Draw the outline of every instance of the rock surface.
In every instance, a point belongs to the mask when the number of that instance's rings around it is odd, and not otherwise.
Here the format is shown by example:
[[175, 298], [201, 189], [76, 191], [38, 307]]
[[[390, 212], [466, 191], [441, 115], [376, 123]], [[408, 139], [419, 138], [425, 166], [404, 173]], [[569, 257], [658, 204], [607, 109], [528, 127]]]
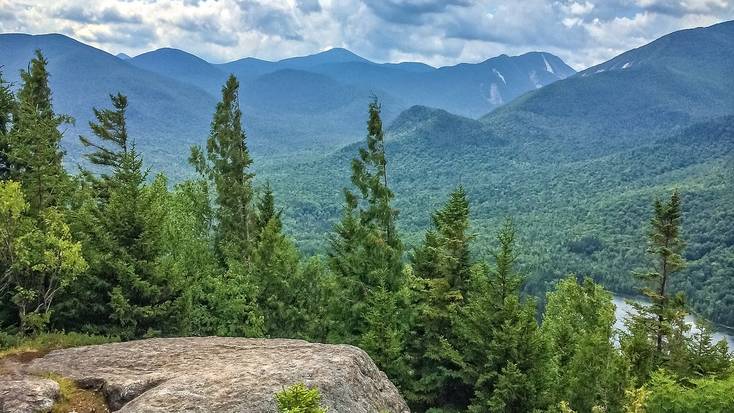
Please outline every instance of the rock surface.
[[319, 388], [324, 403], [331, 413], [401, 413], [409, 411], [394, 385], [377, 368], [366, 353], [355, 347], [344, 345], [311, 344], [304, 341], [207, 337], [192, 338], [153, 339], [53, 351], [20, 367], [25, 378], [52, 372], [73, 379], [82, 387], [98, 389], [104, 394], [111, 409], [122, 412], [250, 412], [255, 413], [276, 412], [275, 393], [299, 381]]
[[46, 412], [50, 411], [59, 392], [59, 385], [55, 381], [38, 377], [17, 377], [12, 378], [0, 376], [0, 413], [9, 413]]

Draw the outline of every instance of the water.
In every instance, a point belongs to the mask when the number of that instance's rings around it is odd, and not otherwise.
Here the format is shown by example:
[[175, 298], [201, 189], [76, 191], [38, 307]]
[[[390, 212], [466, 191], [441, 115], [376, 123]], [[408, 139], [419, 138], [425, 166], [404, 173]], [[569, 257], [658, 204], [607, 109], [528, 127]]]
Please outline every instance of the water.
[[[626, 298], [618, 296], [613, 296], [613, 302], [616, 307], [615, 315], [616, 317], [615, 328], [621, 330], [625, 329], [623, 322], [630, 312], [634, 312], [634, 309], [626, 302]], [[717, 342], [722, 339], [727, 340], [730, 351], [734, 350], [734, 332], [726, 331], [721, 327], [714, 325], [713, 341]], [[697, 331], [696, 324], [696, 317], [689, 315], [686, 318], [686, 322], [692, 326], [692, 332]]]

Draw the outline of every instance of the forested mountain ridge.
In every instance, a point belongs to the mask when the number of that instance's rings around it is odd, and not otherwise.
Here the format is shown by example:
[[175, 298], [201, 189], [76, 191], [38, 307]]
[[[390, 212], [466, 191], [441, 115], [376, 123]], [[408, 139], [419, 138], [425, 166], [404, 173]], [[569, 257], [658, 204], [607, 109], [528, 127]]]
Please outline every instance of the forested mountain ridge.
[[0, 61], [6, 78], [17, 86], [19, 70], [25, 68], [35, 49], [46, 51], [57, 108], [75, 118], [76, 124], [68, 126], [63, 143], [68, 150], [67, 165], [73, 165], [81, 160], [76, 135], [88, 133], [89, 107], [102, 105], [107, 100], [107, 93], [91, 87], [99, 83], [107, 84], [110, 91], [119, 91], [142, 103], [129, 114], [130, 129], [146, 132], [139, 134], [138, 145], [153, 167], [177, 179], [190, 176], [191, 171], [183, 161], [191, 144], [200, 143], [206, 137], [212, 105], [227, 75], [234, 73], [242, 84], [241, 98], [251, 147], [254, 153], [272, 156], [308, 151], [320, 153], [360, 140], [363, 109], [373, 94], [379, 96], [384, 105], [383, 115], [386, 121], [392, 120], [403, 110], [415, 104], [429, 105], [472, 116], [479, 116], [525, 92], [569, 76], [576, 72], [550, 53], [529, 53], [518, 57], [500, 56], [480, 63], [438, 68], [419, 63], [380, 64], [372, 62], [344, 49], [335, 48], [309, 56], [289, 58], [274, 62], [251, 58], [220, 64], [213, 64], [182, 50], [163, 48], [130, 58], [116, 57], [62, 35], [0, 34]]
[[[386, 150], [392, 162], [389, 173], [396, 195], [396, 206], [402, 212], [397, 222], [409, 242], [417, 242], [430, 218], [425, 212], [438, 206], [445, 188], [463, 184], [472, 202], [473, 221], [478, 233], [478, 245], [487, 245], [484, 235], [510, 214], [525, 231], [520, 236], [531, 253], [523, 259], [529, 276], [527, 291], [539, 294], [565, 273], [589, 274], [620, 293], [631, 294], [637, 287], [627, 275], [641, 265], [642, 255], [627, 248], [642, 241], [644, 234], [635, 223], [644, 217], [645, 206], [662, 191], [677, 187], [684, 194], [687, 215], [683, 227], [689, 241], [687, 256], [691, 261], [685, 277], [674, 285], [684, 291], [696, 310], [718, 322], [734, 325], [734, 286], [729, 275], [734, 265], [731, 228], [725, 223], [732, 222], [734, 138], [732, 130], [734, 107], [734, 87], [708, 87], [713, 84], [730, 85], [734, 36], [720, 35], [731, 32], [734, 22], [672, 34], [634, 51], [637, 60], [650, 63], [592, 74], [587, 71], [528, 94], [476, 121], [440, 110], [417, 106], [402, 113], [391, 125], [386, 135]], [[338, 213], [338, 191], [333, 191], [334, 177], [348, 168], [348, 154], [356, 148], [349, 147], [320, 159], [289, 165], [265, 165], [262, 172], [284, 198], [284, 221], [306, 249], [321, 249], [320, 233], [327, 231]], [[624, 54], [598, 67], [613, 67], [630, 56]], [[700, 42], [704, 42], [695, 55], [685, 52]], [[659, 59], [644, 58], [646, 51]], [[475, 253], [484, 254], [487, 250], [480, 247]]]

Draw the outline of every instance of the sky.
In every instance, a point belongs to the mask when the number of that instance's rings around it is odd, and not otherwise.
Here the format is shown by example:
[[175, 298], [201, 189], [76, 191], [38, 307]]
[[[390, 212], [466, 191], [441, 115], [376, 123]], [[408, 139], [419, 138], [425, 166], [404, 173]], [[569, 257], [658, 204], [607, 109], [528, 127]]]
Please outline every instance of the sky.
[[734, 19], [734, 0], [394, 0], [0, 0], [0, 33], [61, 33], [112, 53], [124, 52], [132, 56], [162, 47], [180, 48], [215, 63], [251, 56], [271, 60], [314, 53], [334, 47], [344, 47], [368, 59], [379, 62], [419, 61], [438, 66], [480, 61], [502, 54], [515, 55], [530, 51], [544, 51], [556, 54], [577, 70], [605, 61], [622, 52], [642, 45], [670, 32]]

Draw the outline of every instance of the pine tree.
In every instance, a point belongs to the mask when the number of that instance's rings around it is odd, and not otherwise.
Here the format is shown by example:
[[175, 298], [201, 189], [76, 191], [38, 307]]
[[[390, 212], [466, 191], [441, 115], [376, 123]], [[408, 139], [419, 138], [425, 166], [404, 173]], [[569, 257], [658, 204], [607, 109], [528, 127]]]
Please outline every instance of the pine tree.
[[672, 277], [686, 266], [682, 253], [684, 243], [680, 236], [680, 229], [682, 217], [680, 194], [675, 190], [668, 202], [654, 201], [654, 214], [650, 224], [648, 253], [652, 258], [653, 264], [651, 270], [637, 273], [638, 277], [648, 285], [640, 291], [649, 301], [650, 305], [632, 302], [637, 313], [627, 320], [628, 332], [622, 340], [623, 347], [633, 365], [633, 370], [640, 381], [646, 380], [653, 370], [666, 364], [674, 353], [683, 351], [685, 331], [689, 328], [684, 321], [685, 307], [682, 294], [670, 295], [669, 288]]
[[451, 195], [449, 200], [443, 208], [433, 214], [434, 228], [426, 232], [424, 243], [414, 253], [412, 262], [417, 287], [413, 293], [415, 316], [409, 348], [411, 367], [413, 374], [411, 390], [407, 395], [416, 410], [422, 410], [431, 406], [442, 406], [461, 405], [465, 403], [467, 390], [461, 381], [449, 348], [456, 345], [453, 323], [464, 302], [466, 286], [471, 268], [469, 244], [472, 237], [467, 234], [469, 223], [469, 207], [463, 187], [459, 187]]
[[463, 186], [459, 186], [450, 196], [449, 200], [443, 209], [437, 211], [433, 218], [434, 224], [442, 246], [442, 260], [445, 267], [442, 271], [452, 289], [463, 293], [466, 289], [466, 284], [469, 274], [471, 265], [470, 258], [470, 242], [473, 237], [468, 233], [469, 223], [469, 205]]
[[8, 150], [9, 176], [21, 182], [29, 203], [29, 213], [37, 218], [45, 208], [61, 205], [69, 187], [70, 180], [62, 165], [63, 152], [60, 147], [62, 135], [58, 128], [62, 124], [70, 121], [69, 117], [56, 115], [53, 110], [51, 92], [48, 82], [47, 61], [38, 49], [35, 56], [31, 61], [28, 70], [21, 71], [22, 85], [18, 93], [18, 102], [9, 139], [13, 143]]
[[239, 107], [238, 91], [240, 82], [231, 74], [222, 90], [222, 99], [218, 104], [212, 121], [210, 134], [207, 140], [206, 155], [198, 146], [192, 147], [190, 162], [201, 176], [211, 181], [215, 190], [216, 216], [216, 241], [219, 253], [222, 257], [226, 255], [247, 261], [249, 256], [256, 233], [253, 223], [255, 216], [251, 203], [253, 194], [252, 181], [254, 174], [249, 171], [252, 163], [246, 143], [246, 136], [242, 126], [242, 113]]
[[456, 324], [462, 341], [456, 352], [461, 358], [463, 380], [473, 388], [473, 397], [468, 408], [470, 412], [527, 412], [547, 408], [548, 399], [546, 375], [549, 367], [546, 343], [539, 331], [535, 318], [536, 306], [533, 300], [522, 301], [520, 296], [521, 276], [513, 269], [517, 256], [515, 250], [515, 229], [509, 220], [497, 235], [499, 248], [495, 255], [495, 268], [488, 272], [485, 266], [476, 266], [468, 294], [467, 301]]
[[308, 388], [304, 383], [297, 383], [287, 388], [276, 394], [276, 398], [278, 413], [326, 413], [327, 409], [321, 406], [321, 396], [318, 388]]
[[404, 386], [407, 375], [407, 367], [404, 356], [405, 338], [405, 322], [400, 318], [402, 297], [398, 294], [387, 290], [385, 286], [379, 286], [370, 292], [367, 304], [368, 311], [365, 317], [367, 328], [359, 342], [359, 346], [370, 354], [377, 365], [399, 386]]
[[156, 271], [156, 263], [160, 252], [161, 226], [165, 212], [158, 208], [158, 200], [166, 195], [166, 182], [159, 180], [150, 186], [146, 186], [147, 172], [142, 169], [142, 161], [133, 144], [123, 156], [119, 167], [111, 181], [111, 188], [109, 200], [100, 215], [100, 221], [108, 237], [110, 256], [104, 264], [110, 266], [111, 284], [112, 289], [110, 302], [111, 316], [120, 335], [130, 338], [160, 331], [167, 299], [167, 279]]
[[293, 290], [298, 271], [299, 253], [292, 241], [282, 233], [279, 219], [271, 217], [258, 236], [259, 240], [252, 253], [252, 266], [253, 280], [260, 288], [257, 302], [265, 317], [265, 334], [270, 337], [291, 337], [298, 327], [293, 319], [298, 317], [293, 311], [299, 311], [293, 305], [294, 297], [302, 292]]

